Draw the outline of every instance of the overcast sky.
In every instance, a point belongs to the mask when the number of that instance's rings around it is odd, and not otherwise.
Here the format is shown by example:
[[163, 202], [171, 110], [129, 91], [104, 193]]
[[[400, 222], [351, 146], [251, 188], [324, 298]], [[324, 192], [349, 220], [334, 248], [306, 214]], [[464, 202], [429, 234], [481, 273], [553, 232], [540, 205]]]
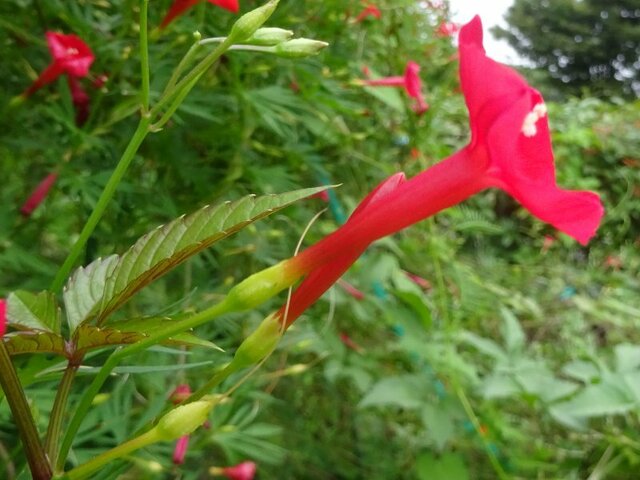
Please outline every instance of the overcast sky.
[[488, 56], [498, 61], [506, 63], [519, 63], [517, 54], [512, 50], [506, 42], [502, 40], [498, 41], [494, 39], [492, 34], [489, 32], [489, 28], [497, 24], [505, 25], [503, 17], [506, 11], [513, 2], [513, 0], [449, 0], [454, 21], [461, 23], [467, 23], [474, 15], [479, 14], [482, 18], [485, 38], [484, 43]]

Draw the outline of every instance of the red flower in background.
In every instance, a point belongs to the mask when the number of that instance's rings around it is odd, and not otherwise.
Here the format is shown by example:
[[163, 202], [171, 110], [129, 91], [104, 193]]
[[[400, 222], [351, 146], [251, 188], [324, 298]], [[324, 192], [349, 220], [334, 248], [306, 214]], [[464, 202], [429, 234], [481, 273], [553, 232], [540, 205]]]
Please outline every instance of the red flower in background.
[[[183, 14], [184, 12], [202, 1], [203, 0], [174, 0], [174, 1], [161, 23], [160, 25], [160, 29], [164, 29], [177, 17]], [[212, 4], [218, 6], [234, 13], [238, 13], [239, 9], [239, 0], [206, 0]]]
[[355, 22], [361, 22], [370, 16], [380, 20], [381, 16], [381, 11], [375, 5], [371, 4], [367, 4], [360, 14], [356, 17]]
[[354, 286], [346, 281], [339, 279], [338, 284], [343, 288], [346, 293], [352, 297], [357, 300], [362, 300], [365, 298], [365, 294]]
[[429, 107], [424, 98], [422, 91], [422, 83], [419, 75], [420, 67], [416, 62], [408, 62], [403, 76], [395, 76], [376, 79], [367, 79], [363, 80], [364, 84], [368, 86], [403, 87], [408, 95], [416, 100], [416, 104], [414, 106], [414, 110], [419, 114], [424, 113]]
[[460, 29], [460, 25], [452, 22], [441, 22], [436, 31], [436, 34], [441, 37], [449, 37], [455, 35]]
[[79, 81], [76, 77], [68, 76], [68, 84], [71, 92], [72, 100], [76, 113], [76, 124], [80, 126], [84, 125], [89, 116], [89, 104], [90, 100], [88, 95], [81, 85]]
[[482, 25], [478, 16], [461, 29], [459, 43], [461, 84], [470, 116], [471, 140], [466, 147], [409, 180], [399, 173], [382, 182], [358, 207], [343, 226], [290, 260], [292, 269], [307, 276], [293, 294], [288, 305], [277, 312], [286, 328], [334, 283], [364, 251], [374, 241], [402, 229], [456, 204], [489, 187], [497, 187], [509, 193], [534, 215], [584, 244], [594, 235], [604, 211], [598, 195], [592, 192], [563, 190], [557, 186], [545, 106], [541, 95], [513, 70], [488, 58], [482, 44]]
[[90, 48], [84, 41], [74, 34], [67, 35], [53, 32], [46, 32], [46, 39], [49, 50], [53, 59], [52, 63], [47, 67], [27, 90], [22, 95], [28, 97], [45, 85], [54, 81], [63, 74], [73, 77], [79, 78], [87, 76], [91, 65], [95, 59], [94, 55]]
[[40, 182], [24, 203], [20, 209], [21, 214], [26, 217], [29, 217], [33, 212], [44, 200], [57, 179], [57, 173], [51, 173]]
[[3, 336], [6, 330], [6, 300], [2, 299], [0, 299], [0, 338]]
[[231, 480], [253, 480], [256, 472], [257, 467], [255, 463], [250, 461], [247, 461], [234, 466], [221, 469], [221, 474], [225, 476]]

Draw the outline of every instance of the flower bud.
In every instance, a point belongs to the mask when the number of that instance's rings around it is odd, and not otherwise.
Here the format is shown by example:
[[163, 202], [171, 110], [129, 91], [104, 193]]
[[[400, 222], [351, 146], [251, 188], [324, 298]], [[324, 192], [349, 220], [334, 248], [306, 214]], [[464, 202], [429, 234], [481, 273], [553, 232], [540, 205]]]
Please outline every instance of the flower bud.
[[277, 45], [290, 39], [294, 34], [292, 31], [279, 28], [259, 28], [245, 43], [254, 45], [269, 46]]
[[162, 417], [156, 427], [156, 432], [159, 438], [166, 441], [174, 440], [186, 435], [190, 434], [194, 431], [206, 421], [209, 413], [215, 404], [211, 401], [201, 400], [187, 404], [178, 406]]
[[280, 0], [270, 0], [269, 2], [262, 6], [247, 13], [238, 19], [233, 26], [229, 35], [230, 38], [236, 43], [244, 42], [245, 41], [255, 34], [255, 33], [269, 18], [275, 10]]
[[289, 58], [301, 58], [318, 54], [322, 49], [328, 46], [328, 43], [321, 41], [303, 38], [299, 38], [280, 43], [275, 48], [274, 53], [279, 56]]
[[281, 328], [280, 317], [276, 314], [272, 314], [267, 317], [251, 335], [244, 340], [237, 350], [233, 359], [232, 364], [237, 369], [245, 368], [258, 363], [262, 360], [274, 350], [282, 335]]
[[227, 296], [226, 301], [234, 311], [240, 311], [249, 310], [254, 308], [293, 284], [301, 275], [291, 268], [291, 263], [284, 261], [250, 276], [238, 284], [230, 290]]

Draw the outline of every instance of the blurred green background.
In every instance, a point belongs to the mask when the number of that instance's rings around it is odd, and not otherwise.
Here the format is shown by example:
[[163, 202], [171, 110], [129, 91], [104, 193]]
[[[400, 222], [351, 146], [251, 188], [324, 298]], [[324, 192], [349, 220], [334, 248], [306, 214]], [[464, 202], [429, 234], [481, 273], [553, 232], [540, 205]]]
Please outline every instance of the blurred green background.
[[[603, 198], [607, 214], [596, 238], [586, 248], [540, 223], [499, 191], [489, 191], [371, 247], [344, 278], [365, 294], [359, 300], [337, 285], [299, 320], [267, 363], [214, 412], [210, 427], [194, 433], [185, 465], [171, 464], [172, 444], [154, 446], [99, 473], [96, 478], [210, 478], [208, 467], [256, 460], [260, 479], [637, 479], [640, 464], [640, 105], [632, 82], [558, 79], [551, 67], [531, 63], [521, 71], [548, 99], [559, 183], [567, 188], [596, 190]], [[205, 307], [245, 276], [292, 255], [306, 224], [324, 208], [303, 242], [306, 246], [334, 229], [376, 183], [400, 169], [412, 176], [468, 142], [467, 113], [459, 90], [454, 40], [437, 29], [450, 18], [446, 2], [380, 0], [381, 17], [354, 21], [364, 6], [359, 0], [284, 0], [268, 24], [293, 30], [299, 35], [331, 43], [318, 57], [296, 61], [248, 52], [230, 52], [203, 78], [168, 125], [146, 140], [88, 246], [83, 263], [125, 250], [145, 232], [208, 203], [325, 184], [338, 184], [328, 204], [319, 198], [302, 201], [218, 244], [143, 291], [123, 309], [122, 316], [173, 314]], [[16, 289], [46, 289], [80, 231], [135, 127], [139, 105], [138, 2], [129, 0], [4, 0], [0, 5], [0, 106], [21, 93], [50, 61], [43, 35], [48, 29], [77, 34], [91, 46], [97, 58], [84, 85], [91, 97], [89, 121], [79, 128], [65, 80], [38, 91], [28, 102], [0, 116], [0, 163], [3, 179], [0, 197], [0, 297]], [[229, 354], [203, 348], [159, 347], [134, 358], [111, 379], [76, 443], [72, 459], [77, 462], [127, 439], [162, 410], [177, 383], [203, 384]], [[623, 27], [602, 27], [631, 56], [623, 71], [638, 78], [639, 0], [566, 2], [553, 13], [552, 33], [566, 39], [553, 42], [551, 56], [572, 58], [617, 56], [615, 49], [602, 41], [571, 51], [575, 8], [594, 8], [600, 20], [631, 18]], [[204, 37], [225, 35], [235, 16], [202, 1], [151, 42], [152, 98], [157, 96], [198, 29]], [[44, 427], [60, 373], [61, 359], [41, 356], [15, 358], [23, 373], [33, 372], [27, 392]], [[401, 75], [409, 59], [419, 63], [429, 111], [418, 117], [403, 91], [360, 86], [364, 66], [379, 76]], [[232, 351], [265, 315], [284, 301], [283, 295], [254, 313], [228, 316], [198, 330], [197, 335]], [[10, 472], [20, 455], [8, 407], [0, 404], [0, 471]], [[39, 181], [54, 170], [60, 177], [45, 202], [27, 219], [18, 209]], [[518, 1], [508, 19], [536, 45], [548, 33], [528, 30], [518, 9], [555, 2]], [[71, 406], [104, 353], [91, 357], [71, 396]], [[157, 25], [171, 2], [150, 1], [150, 25]], [[241, 0], [242, 13], [262, 2]], [[91, 85], [102, 74], [109, 78], [101, 88]], [[427, 280], [417, 285], [407, 272]], [[581, 22], [589, 38], [588, 14]], [[234, 376], [221, 391], [241, 380]]]

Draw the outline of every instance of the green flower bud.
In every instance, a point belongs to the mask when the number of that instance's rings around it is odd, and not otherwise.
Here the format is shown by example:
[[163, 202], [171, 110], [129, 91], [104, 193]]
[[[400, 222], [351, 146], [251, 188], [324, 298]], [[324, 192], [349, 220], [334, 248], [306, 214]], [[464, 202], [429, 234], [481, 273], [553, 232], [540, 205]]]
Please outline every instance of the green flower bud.
[[289, 58], [301, 58], [318, 54], [323, 49], [328, 46], [328, 43], [321, 41], [303, 38], [299, 38], [280, 43], [275, 46], [274, 53], [279, 56]]
[[296, 272], [286, 260], [250, 276], [238, 284], [230, 290], [225, 301], [235, 311], [240, 311], [249, 310], [254, 308], [293, 284], [301, 275]]
[[200, 426], [205, 423], [211, 410], [215, 404], [212, 401], [201, 400], [178, 406], [162, 417], [155, 428], [157, 435], [161, 440], [168, 441], [173, 440], [192, 433]]
[[230, 38], [236, 43], [240, 43], [245, 41], [251, 37], [269, 18], [275, 10], [280, 0], [270, 0], [269, 2], [262, 6], [247, 13], [238, 19], [233, 26], [229, 35]]
[[256, 364], [262, 360], [274, 350], [278, 343], [282, 335], [282, 327], [280, 321], [280, 317], [274, 313], [266, 318], [252, 334], [244, 340], [237, 350], [232, 362], [233, 367], [237, 369], [245, 368]]
[[290, 39], [294, 34], [292, 31], [279, 28], [259, 28], [245, 43], [253, 45], [268, 46], [277, 45]]

